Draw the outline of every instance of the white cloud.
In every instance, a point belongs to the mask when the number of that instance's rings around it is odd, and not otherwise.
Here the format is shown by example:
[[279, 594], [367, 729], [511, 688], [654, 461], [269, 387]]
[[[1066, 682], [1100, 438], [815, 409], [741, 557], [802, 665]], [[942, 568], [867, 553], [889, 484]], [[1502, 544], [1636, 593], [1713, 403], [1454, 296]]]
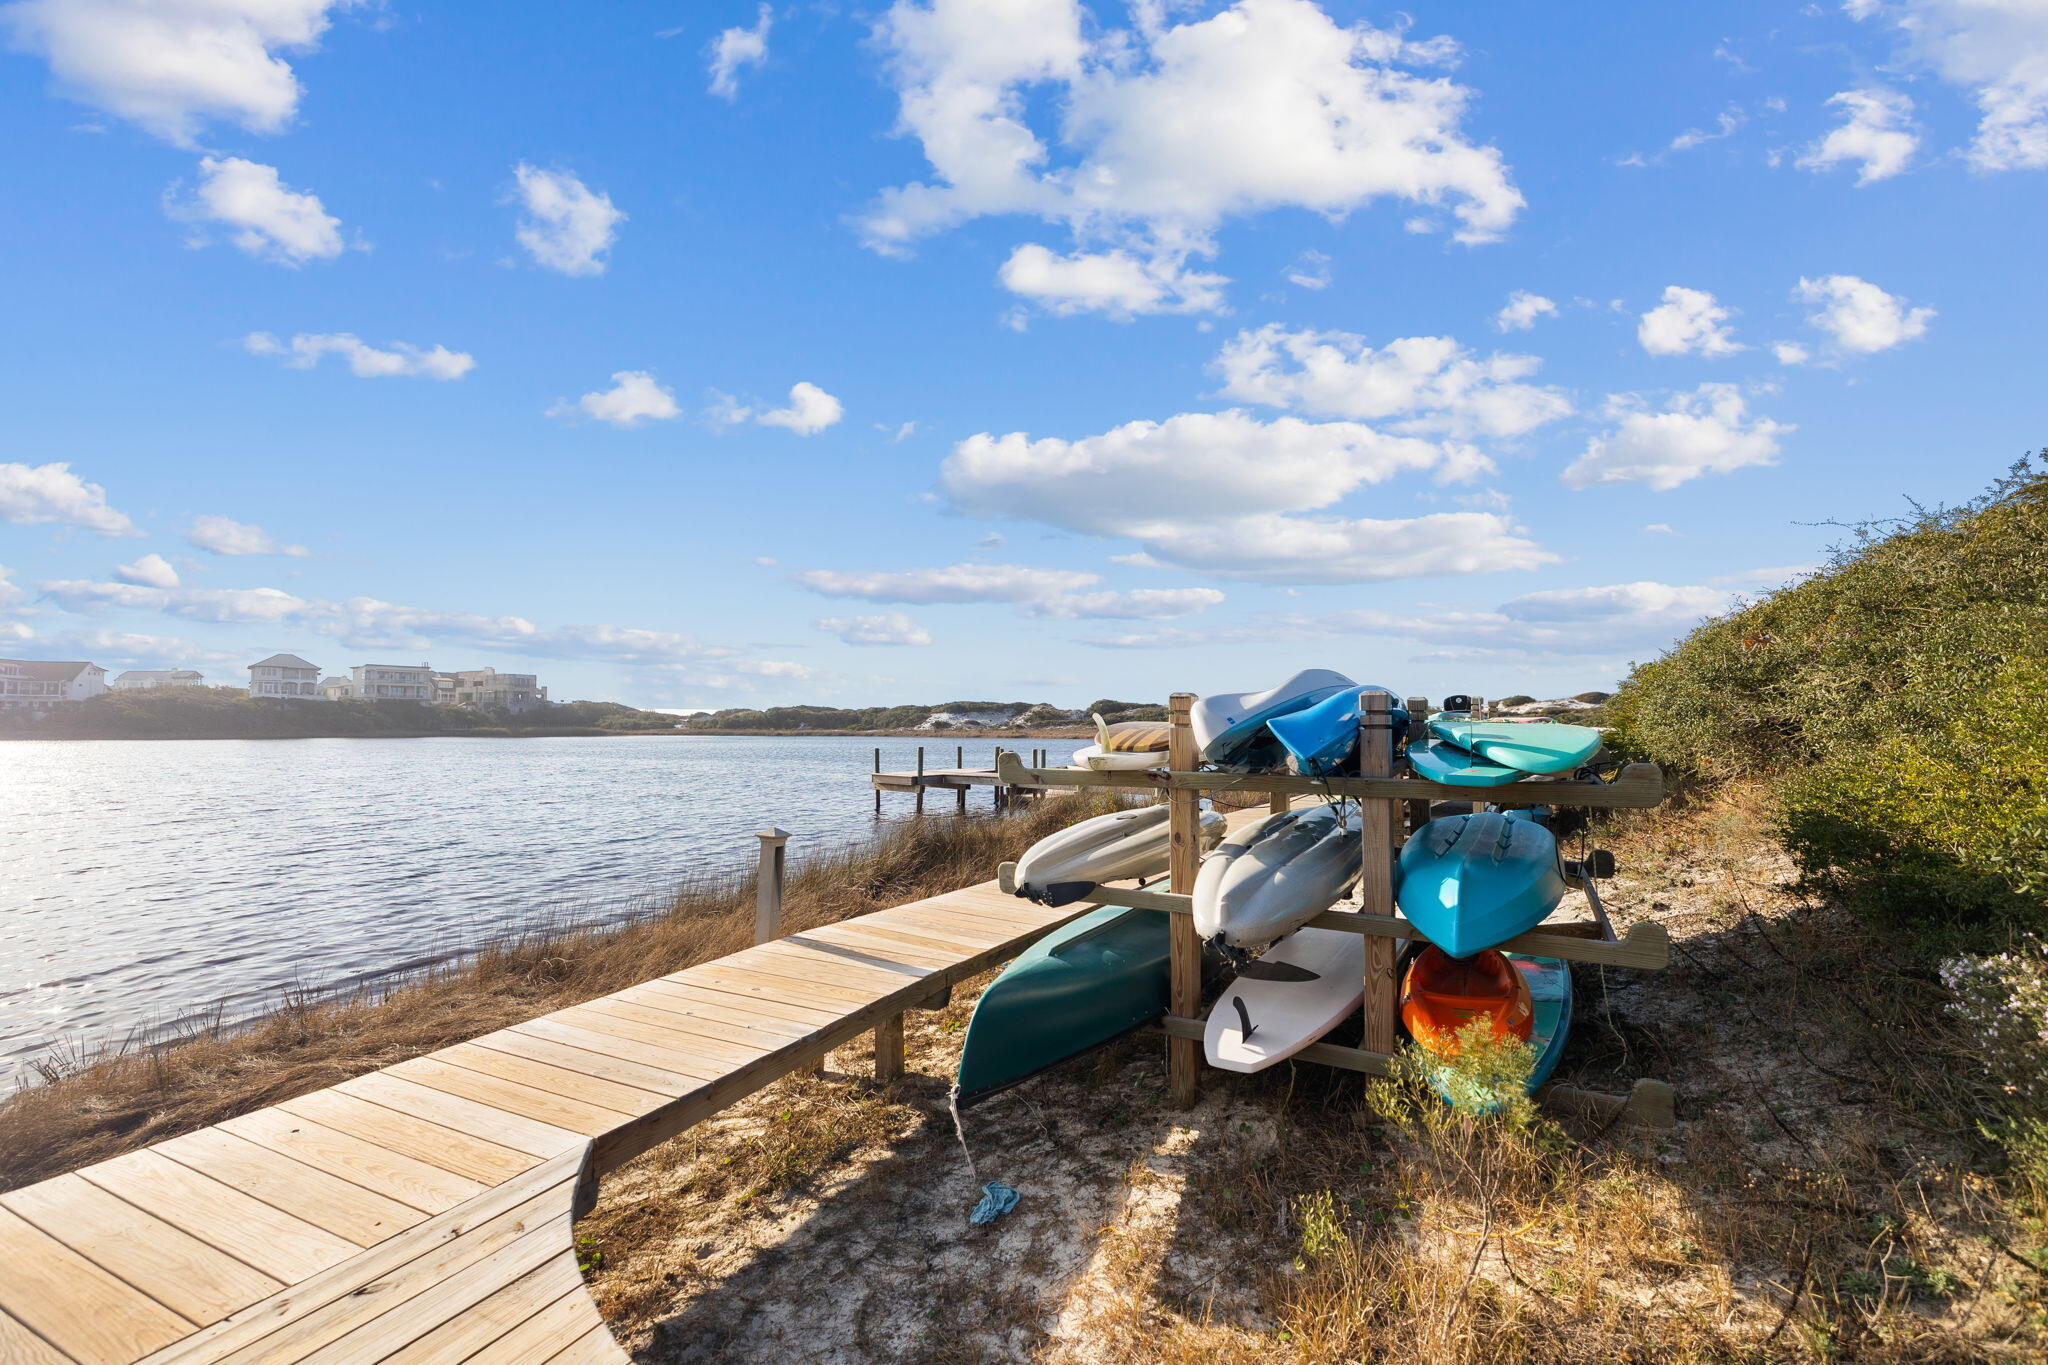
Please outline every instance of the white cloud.
[[1811, 358], [1811, 354], [1807, 347], [1793, 342], [1777, 342], [1772, 345], [1773, 356], [1781, 365], [1792, 366], [1805, 365]]
[[159, 554], [151, 553], [141, 557], [132, 564], [117, 566], [114, 572], [116, 577], [125, 583], [160, 588], [178, 587], [180, 580], [174, 567]]
[[761, 3], [758, 9], [756, 24], [751, 28], [737, 26], [724, 29], [707, 48], [710, 93], [732, 102], [738, 93], [738, 73], [741, 68], [762, 65], [768, 56], [768, 38], [772, 25], [772, 12], [769, 4]]
[[2037, 0], [1852, 0], [1844, 7], [1857, 19], [1883, 14], [1899, 29], [1907, 54], [1973, 94], [1982, 116], [1967, 156], [1974, 168], [1988, 172], [2048, 168], [2048, 6]]
[[1807, 322], [1830, 337], [1839, 351], [1860, 355], [1882, 351], [1922, 336], [1936, 311], [1930, 307], [1908, 307], [1907, 302], [1858, 277], [1840, 274], [1814, 279], [1801, 278], [1792, 297], [1811, 306]]
[[913, 604], [1006, 602], [1022, 603], [1065, 594], [1101, 581], [1098, 575], [1080, 571], [1047, 569], [1018, 565], [959, 564], [946, 567], [895, 572], [872, 572], [817, 570], [795, 573], [792, 580], [823, 596]]
[[1733, 384], [1707, 383], [1690, 392], [1673, 393], [1663, 410], [1653, 410], [1640, 394], [1611, 395], [1604, 413], [1615, 426], [1591, 440], [1583, 454], [1563, 472], [1563, 482], [1574, 488], [1621, 483], [1641, 483], [1662, 492], [1704, 475], [1775, 463], [1779, 437], [1796, 428], [1748, 412], [1742, 392]]
[[1442, 453], [1428, 441], [1384, 434], [1357, 422], [1312, 423], [1287, 416], [1267, 422], [1234, 408], [1223, 412], [1178, 414], [1163, 421], [1136, 421], [1078, 440], [981, 433], [958, 443], [941, 467], [941, 487], [962, 510], [978, 515], [1026, 518], [1092, 534], [1137, 535], [1150, 525], [1328, 506], [1360, 486], [1438, 465]]
[[1152, 526], [1139, 534], [1149, 554], [1172, 565], [1225, 578], [1296, 584], [1352, 583], [1533, 568], [1557, 558], [1523, 535], [1508, 517], [1488, 512], [1457, 512], [1394, 520], [1260, 514], [1229, 518], [1203, 524]]
[[1906, 167], [1919, 145], [1919, 137], [1911, 128], [1912, 101], [1905, 95], [1885, 89], [1874, 88], [1840, 92], [1827, 101], [1844, 109], [1846, 120], [1801, 153], [1794, 165], [1819, 173], [1852, 161], [1858, 165], [1857, 184], [1865, 185], [1894, 176]]
[[1641, 528], [1643, 533], [1652, 534], [1675, 535], [1679, 534], [1673, 527], [1665, 523], [1648, 523]]
[[[200, 181], [188, 198], [175, 185], [166, 199], [166, 212], [180, 221], [221, 226], [238, 249], [255, 258], [294, 267], [310, 261], [337, 258], [346, 248], [339, 220], [326, 212], [320, 199], [312, 193], [296, 191], [283, 184], [276, 168], [239, 158], [207, 156], [200, 161]], [[205, 244], [204, 232], [194, 238], [194, 244]]]
[[845, 643], [852, 645], [894, 647], [931, 645], [934, 639], [929, 632], [901, 613], [886, 613], [877, 615], [829, 618], [820, 618], [813, 623], [817, 629], [835, 635]]
[[257, 134], [281, 132], [295, 114], [302, 89], [292, 68], [276, 53], [311, 51], [329, 24], [330, 12], [350, 7], [355, 0], [21, 0], [0, 10], [17, 46], [45, 58], [62, 93], [134, 123], [173, 143], [189, 147], [206, 122], [223, 118]]
[[1285, 279], [1298, 287], [1311, 290], [1325, 289], [1332, 281], [1330, 269], [1330, 257], [1325, 253], [1311, 249], [1305, 251], [1285, 271]]
[[311, 552], [302, 546], [281, 544], [268, 532], [257, 526], [241, 523], [219, 515], [202, 515], [196, 517], [186, 536], [188, 543], [209, 553], [224, 556], [280, 555], [298, 557], [308, 556]]
[[331, 354], [344, 357], [352, 373], [358, 377], [414, 376], [446, 381], [460, 379], [476, 365], [470, 353], [452, 351], [439, 344], [428, 350], [402, 342], [389, 343], [385, 350], [372, 346], [349, 333], [323, 334], [295, 334], [287, 343], [268, 332], [253, 332], [244, 338], [244, 346], [251, 354], [282, 356], [287, 367], [312, 370], [323, 356]]
[[1637, 337], [1644, 350], [1653, 355], [1697, 354], [1709, 357], [1727, 356], [1746, 348], [1733, 341], [1727, 325], [1732, 315], [1729, 310], [1720, 306], [1712, 293], [1671, 285], [1663, 291], [1661, 305], [1641, 315]]
[[1667, 152], [1687, 151], [1710, 142], [1724, 139], [1730, 136], [1747, 121], [1747, 116], [1738, 108], [1732, 107], [1717, 115], [1714, 128], [1710, 130], [1694, 127], [1685, 130], [1673, 138], [1666, 148]]
[[1028, 243], [1018, 246], [1000, 268], [999, 279], [1005, 288], [1060, 316], [1095, 311], [1123, 321], [1137, 314], [1209, 312], [1221, 310], [1227, 277], [1187, 270], [1185, 253], [1156, 252], [1142, 257], [1121, 249], [1058, 255], [1042, 245]]
[[824, 596], [892, 603], [927, 604], [1004, 603], [1017, 605], [1028, 615], [1057, 619], [1165, 619], [1198, 612], [1224, 600], [1223, 592], [1207, 588], [1082, 591], [1100, 583], [1100, 575], [1082, 571], [1046, 569], [1020, 565], [967, 564], [896, 572], [805, 571], [792, 575], [792, 580]]
[[1404, 432], [1431, 432], [1466, 438], [1512, 438], [1570, 414], [1572, 406], [1561, 390], [1521, 383], [1541, 366], [1532, 355], [1497, 354], [1481, 359], [1448, 337], [1402, 337], [1375, 351], [1361, 336], [1336, 332], [1289, 332], [1273, 324], [1240, 334], [1222, 348], [1214, 364], [1229, 397], [1318, 415], [1360, 419], [1400, 418], [1394, 429]]
[[1140, 649], [1206, 647], [1222, 644], [1294, 644], [1375, 636], [1438, 647], [1425, 657], [1444, 660], [1606, 656], [1619, 659], [1658, 648], [1735, 603], [1734, 593], [1721, 586], [1673, 586], [1653, 581], [1617, 585], [1542, 591], [1515, 598], [1491, 610], [1437, 610], [1426, 613], [1375, 608], [1308, 614], [1277, 614], [1260, 621], [1206, 630], [1173, 627], [1084, 640], [1098, 647]]
[[27, 595], [25, 591], [9, 581], [11, 571], [6, 565], [0, 565], [0, 607], [8, 606], [23, 600]]
[[[1175, 275], [1189, 254], [1208, 254], [1214, 229], [1228, 218], [1289, 206], [1338, 217], [1383, 197], [1447, 211], [1463, 241], [1489, 241], [1504, 232], [1524, 205], [1495, 149], [1469, 142], [1461, 128], [1470, 91], [1447, 79], [1402, 68], [1442, 65], [1457, 54], [1448, 38], [1409, 43], [1398, 29], [1341, 26], [1310, 0], [1243, 0], [1208, 16], [1172, 23], [1165, 5], [1138, 5], [1133, 29], [1095, 30], [1077, 0], [896, 0], [876, 29], [900, 100], [899, 131], [920, 141], [934, 179], [884, 191], [861, 222], [869, 246], [897, 254], [918, 238], [987, 214], [1024, 214], [1067, 225], [1089, 254], [1105, 244]], [[1123, 266], [1122, 298], [1146, 296]]]
[[15, 524], [61, 524], [75, 526], [109, 537], [141, 536], [128, 516], [107, 506], [103, 487], [79, 479], [64, 461], [36, 466], [20, 463], [0, 463], [0, 520]]
[[1551, 299], [1528, 291], [1516, 290], [1511, 293], [1506, 304], [1496, 313], [1493, 323], [1496, 330], [1502, 332], [1531, 330], [1538, 319], [1545, 316], [1556, 316], [1559, 307]]
[[616, 242], [617, 225], [628, 217], [614, 206], [608, 195], [590, 190], [577, 176], [566, 170], [548, 171], [522, 162], [513, 169], [518, 183], [516, 197], [523, 213], [515, 228], [516, 239], [540, 265], [570, 276], [601, 275], [608, 264], [601, 256]]
[[611, 389], [587, 393], [573, 403], [561, 399], [547, 410], [547, 415], [559, 418], [581, 415], [628, 429], [648, 420], [671, 420], [681, 415], [672, 390], [656, 381], [649, 371], [619, 371], [610, 376], [615, 383]]
[[783, 427], [800, 435], [812, 435], [839, 422], [845, 412], [839, 400], [812, 383], [801, 381], [791, 387], [788, 406], [756, 415], [754, 419], [758, 424]]

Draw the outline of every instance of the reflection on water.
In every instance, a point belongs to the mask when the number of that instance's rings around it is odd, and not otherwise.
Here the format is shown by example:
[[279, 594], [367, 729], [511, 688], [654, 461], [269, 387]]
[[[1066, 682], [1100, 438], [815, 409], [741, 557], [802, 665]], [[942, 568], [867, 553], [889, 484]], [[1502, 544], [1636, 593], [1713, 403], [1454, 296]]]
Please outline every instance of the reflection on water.
[[[591, 922], [708, 870], [742, 865], [753, 856], [752, 832], [771, 823], [793, 831], [792, 856], [866, 835], [873, 827], [867, 775], [877, 743], [889, 768], [914, 766], [915, 740], [730, 737], [0, 743], [0, 1081], [51, 1048], [72, 1049], [223, 1014], [231, 1021], [261, 1011], [292, 985], [326, 987], [427, 963], [513, 930], [566, 918]], [[952, 766], [953, 743], [928, 745], [931, 766]], [[994, 742], [969, 743], [968, 762], [987, 764]], [[1036, 742], [1064, 762], [1078, 741]], [[907, 812], [909, 796], [885, 793], [884, 813]]]

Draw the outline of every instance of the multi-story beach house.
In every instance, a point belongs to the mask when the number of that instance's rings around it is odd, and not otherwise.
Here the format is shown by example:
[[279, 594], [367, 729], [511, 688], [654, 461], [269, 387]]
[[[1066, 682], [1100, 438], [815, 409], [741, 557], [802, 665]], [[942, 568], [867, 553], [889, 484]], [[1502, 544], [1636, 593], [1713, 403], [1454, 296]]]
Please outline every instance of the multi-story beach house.
[[314, 698], [318, 696], [319, 668], [315, 665], [293, 654], [276, 654], [247, 667], [251, 677], [249, 688], [251, 697], [268, 698]]
[[436, 696], [436, 674], [431, 665], [424, 664], [417, 666], [373, 665], [357, 665], [350, 670], [354, 697], [371, 700], [406, 700], [424, 703], [432, 702]]
[[532, 710], [547, 703], [546, 690], [538, 685], [536, 675], [500, 673], [494, 667], [440, 674], [440, 699], [451, 704], [516, 713]]
[[203, 683], [203, 676], [199, 671], [186, 669], [146, 670], [130, 670], [123, 672], [112, 679], [109, 685], [113, 690], [143, 690], [166, 687], [198, 686]]
[[348, 677], [330, 676], [319, 681], [318, 686], [319, 695], [325, 700], [339, 700], [348, 699], [354, 696], [354, 685]]
[[110, 690], [105, 683], [106, 670], [86, 661], [39, 661], [0, 659], [0, 709], [44, 708], [64, 701], [79, 701], [104, 694]]

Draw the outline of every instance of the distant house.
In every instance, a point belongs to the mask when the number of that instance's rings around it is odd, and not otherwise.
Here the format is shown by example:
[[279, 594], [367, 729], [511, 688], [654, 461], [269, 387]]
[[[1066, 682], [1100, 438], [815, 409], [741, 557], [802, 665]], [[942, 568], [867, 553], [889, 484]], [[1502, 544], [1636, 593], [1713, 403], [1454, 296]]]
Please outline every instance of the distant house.
[[350, 679], [337, 676], [331, 676], [320, 680], [318, 684], [318, 693], [325, 700], [339, 700], [351, 698], [354, 694], [353, 684]]
[[106, 670], [86, 661], [37, 661], [0, 659], [0, 709], [44, 708], [65, 701], [80, 701], [110, 691], [105, 682]]
[[112, 679], [110, 686], [113, 690], [143, 690], [167, 687], [197, 686], [203, 684], [203, 676], [199, 671], [186, 669], [163, 670], [126, 670]]
[[500, 673], [492, 667], [438, 674], [441, 685], [440, 700], [461, 706], [518, 713], [534, 709], [547, 702], [546, 690], [538, 685], [536, 675]]
[[436, 675], [431, 665], [424, 664], [417, 666], [373, 665], [357, 665], [350, 671], [355, 697], [370, 700], [404, 700], [423, 703], [433, 702], [436, 694]]
[[276, 654], [249, 666], [251, 677], [249, 688], [252, 697], [267, 698], [312, 698], [318, 696], [319, 672], [318, 666], [292, 654]]

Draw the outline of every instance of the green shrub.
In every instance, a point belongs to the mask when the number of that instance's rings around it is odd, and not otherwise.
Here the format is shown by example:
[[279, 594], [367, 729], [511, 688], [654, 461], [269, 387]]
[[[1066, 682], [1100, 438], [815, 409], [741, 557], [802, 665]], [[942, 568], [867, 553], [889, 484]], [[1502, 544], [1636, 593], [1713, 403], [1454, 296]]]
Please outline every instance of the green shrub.
[[1862, 754], [1897, 737], [1930, 735], [2014, 664], [2048, 651], [2048, 471], [2024, 459], [1979, 500], [1955, 509], [1916, 509], [1901, 521], [1860, 526], [1817, 575], [1704, 625], [1661, 659], [1637, 667], [1609, 705], [1609, 719], [1641, 754], [1705, 777], [1778, 774]]

